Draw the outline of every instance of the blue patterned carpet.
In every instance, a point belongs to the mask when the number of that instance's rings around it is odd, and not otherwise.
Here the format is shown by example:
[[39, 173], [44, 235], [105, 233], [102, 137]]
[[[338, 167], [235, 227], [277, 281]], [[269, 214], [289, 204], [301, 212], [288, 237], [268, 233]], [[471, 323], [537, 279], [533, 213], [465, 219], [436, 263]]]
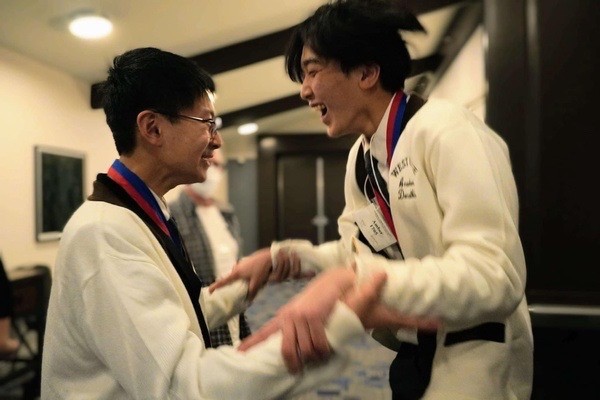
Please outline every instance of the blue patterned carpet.
[[[351, 365], [343, 374], [333, 381], [309, 393], [296, 398], [304, 400], [391, 400], [391, 394], [388, 384], [388, 368], [395, 354], [376, 342], [370, 337], [366, 335], [353, 344], [354, 351]], [[303, 288], [306, 282], [300, 281], [292, 281], [269, 285], [260, 293], [246, 313], [251, 329], [255, 330], [275, 315], [277, 309]]]

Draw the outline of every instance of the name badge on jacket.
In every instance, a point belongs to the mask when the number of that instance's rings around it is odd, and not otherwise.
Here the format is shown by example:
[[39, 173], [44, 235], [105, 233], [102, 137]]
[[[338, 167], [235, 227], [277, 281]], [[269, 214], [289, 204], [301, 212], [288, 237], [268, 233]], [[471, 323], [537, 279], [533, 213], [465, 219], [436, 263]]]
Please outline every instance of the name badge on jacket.
[[369, 205], [353, 212], [353, 216], [356, 223], [364, 236], [375, 251], [380, 251], [396, 243], [396, 239], [388, 226], [378, 205], [371, 202]]

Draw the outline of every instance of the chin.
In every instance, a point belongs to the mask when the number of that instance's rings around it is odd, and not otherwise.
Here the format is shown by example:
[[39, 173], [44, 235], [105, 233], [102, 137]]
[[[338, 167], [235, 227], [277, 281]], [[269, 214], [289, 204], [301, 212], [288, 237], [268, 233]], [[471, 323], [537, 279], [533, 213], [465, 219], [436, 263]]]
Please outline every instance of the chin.
[[199, 182], [203, 182], [206, 180], [207, 174], [206, 170], [202, 170], [204, 171], [200, 171], [198, 175], [195, 178], [194, 183]]
[[338, 131], [330, 127], [327, 130], [327, 136], [331, 138], [338, 138], [347, 135], [347, 133], [342, 131]]

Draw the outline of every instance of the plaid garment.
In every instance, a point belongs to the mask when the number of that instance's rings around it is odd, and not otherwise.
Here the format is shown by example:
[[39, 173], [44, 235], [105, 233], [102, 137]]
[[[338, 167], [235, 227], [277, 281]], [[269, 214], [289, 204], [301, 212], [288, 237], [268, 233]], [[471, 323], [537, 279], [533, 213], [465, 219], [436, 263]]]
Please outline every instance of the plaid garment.
[[[195, 211], [196, 205], [183, 191], [177, 199], [168, 206], [172, 217], [176, 220], [178, 228], [184, 242], [190, 258], [202, 283], [202, 286], [208, 286], [215, 281], [213, 253], [206, 232]], [[218, 205], [232, 235], [237, 242], [241, 252], [242, 246], [241, 229], [233, 208], [229, 206]], [[231, 337], [228, 326], [225, 324], [210, 331], [212, 346], [216, 348], [221, 345], [232, 345]], [[250, 328], [243, 313], [239, 317], [240, 340], [251, 334]]]

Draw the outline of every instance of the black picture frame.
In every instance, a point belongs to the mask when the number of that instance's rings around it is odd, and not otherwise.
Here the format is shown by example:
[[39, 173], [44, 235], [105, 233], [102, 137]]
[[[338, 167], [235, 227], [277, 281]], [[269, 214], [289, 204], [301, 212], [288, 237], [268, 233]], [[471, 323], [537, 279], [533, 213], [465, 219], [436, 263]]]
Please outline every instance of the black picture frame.
[[79, 151], [49, 146], [37, 145], [35, 149], [35, 188], [36, 222], [36, 241], [41, 242], [59, 240], [66, 223], [75, 210], [82, 204], [85, 198], [84, 182], [85, 170], [85, 154]]

